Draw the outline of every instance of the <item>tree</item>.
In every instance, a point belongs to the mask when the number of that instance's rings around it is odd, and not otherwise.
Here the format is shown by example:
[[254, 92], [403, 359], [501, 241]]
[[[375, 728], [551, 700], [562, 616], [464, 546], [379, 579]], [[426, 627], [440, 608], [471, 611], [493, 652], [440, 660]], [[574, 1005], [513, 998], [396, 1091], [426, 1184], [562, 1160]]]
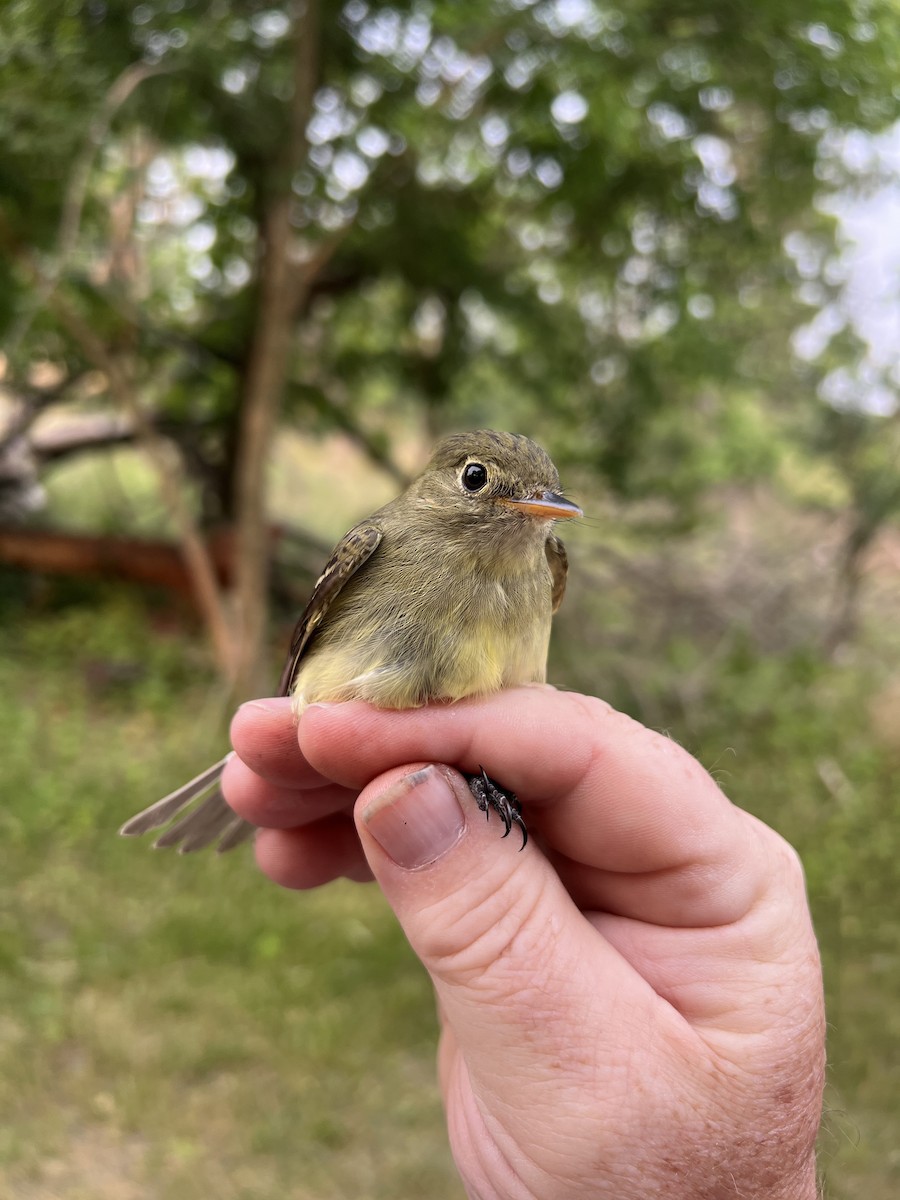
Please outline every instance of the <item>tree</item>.
[[410, 3], [240, 4], [72, 3], [61, 18], [33, 0], [17, 0], [0, 15], [2, 113], [0, 326], [11, 332], [11, 368], [22, 379], [35, 359], [50, 359], [74, 380], [87, 366], [102, 367], [113, 404], [130, 395], [133, 409], [180, 448], [183, 465], [202, 484], [202, 521], [236, 521], [242, 551], [239, 692], [248, 690], [262, 635], [265, 564], [261, 467], [277, 418], [314, 430], [344, 428], [395, 476], [389, 434], [401, 417], [430, 428], [465, 423], [529, 427], [567, 462], [595, 471], [622, 496], [662, 496], [681, 514], [714, 482], [768, 470], [788, 406], [817, 405], [814, 377], [800, 384], [790, 356], [789, 335], [808, 312], [786, 239], [793, 233], [830, 245], [834, 222], [813, 208], [819, 140], [840, 128], [879, 129], [895, 118], [898, 39], [892, 4], [873, 2], [862, 20], [847, 5], [823, 1], [810, 21], [773, 2], [722, 6], [643, 0], [620, 10], [585, 0]]

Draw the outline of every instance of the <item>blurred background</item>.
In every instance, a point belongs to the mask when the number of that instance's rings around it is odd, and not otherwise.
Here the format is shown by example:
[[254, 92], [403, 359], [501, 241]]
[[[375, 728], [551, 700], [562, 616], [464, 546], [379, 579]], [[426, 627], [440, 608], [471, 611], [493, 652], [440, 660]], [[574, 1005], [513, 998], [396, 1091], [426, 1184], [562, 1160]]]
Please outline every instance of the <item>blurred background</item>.
[[552, 680], [603, 696], [696, 753], [733, 799], [782, 831], [802, 852], [827, 973], [831, 1077], [820, 1159], [829, 1197], [888, 1200], [900, 1187], [900, 936], [896, 781], [900, 757], [900, 24], [895, 0], [817, 0], [802, 10], [773, 1], [456, 0], [280, 4], [216, 0], [10, 0], [0, 8], [0, 973], [0, 1193], [26, 1200], [459, 1198], [433, 1077], [435, 1028], [429, 987], [375, 890], [341, 885], [294, 897], [262, 881], [247, 852], [179, 858], [116, 837], [121, 821], [217, 757], [236, 698], [271, 691], [295, 616], [336, 536], [403, 486], [441, 431], [486, 425], [529, 433], [548, 448], [590, 518], [565, 531], [573, 569], [553, 648]]

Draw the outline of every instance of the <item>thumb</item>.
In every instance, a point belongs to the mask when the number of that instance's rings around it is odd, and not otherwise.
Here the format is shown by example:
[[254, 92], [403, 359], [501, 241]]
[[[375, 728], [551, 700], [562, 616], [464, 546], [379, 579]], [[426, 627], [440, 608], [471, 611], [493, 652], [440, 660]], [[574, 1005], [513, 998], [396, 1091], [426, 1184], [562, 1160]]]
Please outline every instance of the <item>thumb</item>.
[[592, 1049], [608, 1030], [613, 1054], [620, 1048], [623, 1028], [634, 1022], [646, 1029], [655, 994], [580, 912], [533, 839], [520, 854], [518, 838], [500, 839], [500, 821], [484, 821], [461, 774], [435, 764], [418, 769], [402, 768], [380, 777], [362, 792], [355, 812], [361, 839], [372, 870], [414, 949], [434, 981], [444, 1022], [450, 1026], [473, 1088], [492, 1107], [531, 1125], [555, 1103], [557, 1117], [592, 1084], [596, 1067], [585, 1059], [585, 1032], [590, 1029]]

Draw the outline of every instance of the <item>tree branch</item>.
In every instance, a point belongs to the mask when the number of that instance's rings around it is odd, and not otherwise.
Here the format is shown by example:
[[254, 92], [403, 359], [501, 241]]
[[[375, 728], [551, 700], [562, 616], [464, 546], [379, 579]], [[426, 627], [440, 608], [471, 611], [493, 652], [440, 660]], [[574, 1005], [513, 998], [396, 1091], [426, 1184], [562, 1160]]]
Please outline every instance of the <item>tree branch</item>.
[[139, 442], [158, 473], [161, 491], [178, 529], [182, 555], [194, 586], [198, 602], [209, 630], [217, 662], [225, 678], [232, 681], [236, 669], [237, 652], [210, 554], [184, 498], [183, 482], [172, 465], [164, 442], [136, 399], [128, 374], [76, 311], [57, 294], [51, 294], [49, 303], [53, 313], [91, 362], [105, 374], [113, 400], [131, 419]]
[[243, 388], [236, 467], [237, 557], [237, 588], [240, 656], [234, 698], [242, 699], [256, 690], [267, 618], [268, 552], [263, 534], [266, 524], [266, 465], [287, 377], [294, 315], [298, 308], [304, 274], [291, 268], [289, 253], [292, 236], [291, 213], [293, 205], [292, 180], [307, 155], [306, 129], [312, 112], [318, 65], [319, 33], [319, 0], [306, 0], [294, 27], [294, 83], [285, 153], [277, 166], [272, 193], [264, 211], [260, 230], [263, 244], [257, 316]]
[[110, 87], [88, 127], [88, 131], [81, 149], [74, 162], [66, 184], [53, 259], [44, 269], [38, 268], [33, 298], [13, 328], [7, 340], [6, 354], [10, 359], [27, 334], [36, 315], [48, 302], [65, 270], [77, 241], [91, 170], [97, 153], [106, 138], [115, 115], [140, 84], [151, 77], [169, 72], [169, 67], [136, 62], [125, 68]]
[[409, 484], [410, 478], [394, 460], [378, 440], [356, 421], [346, 405], [320, 387], [297, 382], [289, 384], [290, 394], [304, 397], [318, 413], [344, 434], [365, 453], [371, 461], [404, 488]]
[[86, 372], [80, 371], [67, 377], [59, 383], [49, 389], [37, 389], [27, 395], [18, 394], [14, 397], [18, 402], [18, 409], [12, 415], [5, 431], [0, 436], [0, 458], [16, 442], [26, 435], [38, 417], [46, 408], [55, 403], [83, 378]]

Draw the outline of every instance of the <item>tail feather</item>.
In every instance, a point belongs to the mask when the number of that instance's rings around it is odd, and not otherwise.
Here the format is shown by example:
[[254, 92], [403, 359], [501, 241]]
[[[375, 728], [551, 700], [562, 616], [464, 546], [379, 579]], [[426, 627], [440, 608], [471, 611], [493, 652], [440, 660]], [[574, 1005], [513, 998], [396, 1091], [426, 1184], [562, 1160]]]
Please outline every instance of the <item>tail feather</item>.
[[209, 789], [217, 785], [230, 755], [226, 756], [185, 784], [132, 817], [118, 830], [122, 836], [139, 836], [153, 829], [160, 828], [176, 816], [196, 798]]
[[224, 833], [220, 839], [217, 848], [218, 853], [223, 853], [252, 838], [256, 832], [256, 827], [243, 819], [235, 817], [232, 824]]
[[120, 835], [135, 836], [163, 827], [176, 818], [181, 817], [160, 835], [154, 844], [157, 849], [178, 846], [180, 853], [193, 852], [218, 841], [217, 851], [223, 852], [248, 839], [254, 832], [254, 827], [237, 817], [224, 800], [219, 785], [229, 754], [181, 787], [134, 816], [121, 827]]
[[183, 815], [160, 835], [154, 844], [155, 848], [166, 848], [178, 845], [185, 852], [188, 848], [188, 842], [194, 848], [200, 848], [216, 838], [234, 818], [234, 813], [227, 805], [219, 788], [215, 787], [198, 805]]

